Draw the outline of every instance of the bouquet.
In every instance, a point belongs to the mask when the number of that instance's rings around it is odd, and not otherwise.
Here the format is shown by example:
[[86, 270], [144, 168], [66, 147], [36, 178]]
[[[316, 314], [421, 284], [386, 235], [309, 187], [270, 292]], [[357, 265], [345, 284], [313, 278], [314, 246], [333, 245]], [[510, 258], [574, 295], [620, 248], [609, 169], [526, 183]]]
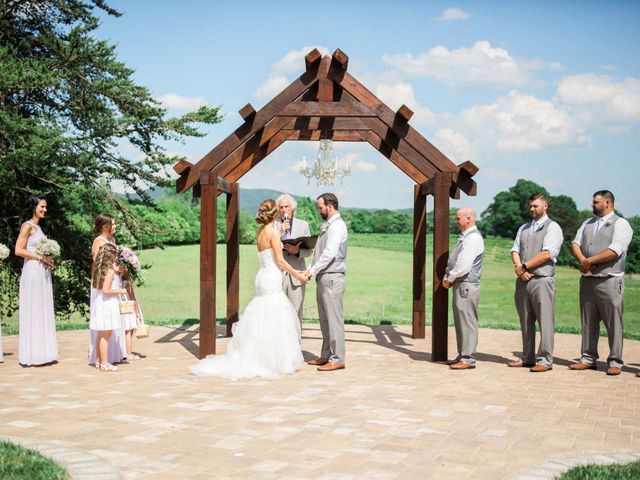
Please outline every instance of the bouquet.
[[138, 285], [142, 285], [144, 281], [143, 270], [142, 264], [134, 251], [127, 247], [122, 246], [118, 250], [118, 262], [125, 267], [127, 271], [127, 275]]
[[[60, 256], [61, 251], [60, 246], [57, 241], [48, 238], [44, 238], [37, 243], [36, 248], [36, 253], [42, 257], [56, 257]], [[49, 273], [50, 267], [48, 265], [46, 269], [47, 274]]]
[[9, 248], [5, 245], [1, 243], [0, 244], [0, 262], [8, 258], [10, 252]]

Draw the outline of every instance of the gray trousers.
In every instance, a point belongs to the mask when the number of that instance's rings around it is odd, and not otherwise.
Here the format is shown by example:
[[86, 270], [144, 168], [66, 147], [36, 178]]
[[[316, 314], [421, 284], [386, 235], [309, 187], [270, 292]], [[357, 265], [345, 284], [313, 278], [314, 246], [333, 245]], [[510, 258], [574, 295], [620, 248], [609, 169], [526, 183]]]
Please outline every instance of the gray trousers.
[[453, 297], [452, 302], [458, 354], [458, 358], [464, 363], [475, 364], [476, 360], [475, 357], [478, 340], [478, 307], [480, 295], [480, 285], [471, 283], [462, 282], [453, 284]]
[[316, 295], [320, 325], [323, 340], [321, 354], [321, 358], [328, 358], [331, 363], [345, 364], [346, 356], [343, 308], [343, 300], [345, 289], [345, 275], [342, 273], [326, 273], [317, 276], [317, 286]]
[[[554, 277], [548, 277], [535, 277], [527, 282], [516, 279], [515, 296], [514, 294], [515, 304], [520, 320], [523, 347], [522, 362], [526, 364], [539, 364], [550, 367], [553, 363], [555, 314], [555, 297], [556, 285]], [[535, 324], [537, 320], [540, 326], [540, 342], [537, 357], [535, 353]]]
[[290, 300], [294, 306], [301, 324], [302, 325], [303, 310], [303, 306], [305, 291], [305, 284], [298, 285], [294, 285], [291, 277], [288, 273], [283, 276], [283, 285], [282, 283], [283, 290], [286, 295]]
[[610, 352], [607, 360], [609, 367], [622, 367], [623, 335], [623, 312], [624, 278], [611, 276], [607, 277], [588, 277], [582, 276], [580, 280], [580, 304], [582, 335], [582, 351], [581, 362], [590, 365], [594, 365], [598, 357], [599, 324], [601, 319], [606, 327]]

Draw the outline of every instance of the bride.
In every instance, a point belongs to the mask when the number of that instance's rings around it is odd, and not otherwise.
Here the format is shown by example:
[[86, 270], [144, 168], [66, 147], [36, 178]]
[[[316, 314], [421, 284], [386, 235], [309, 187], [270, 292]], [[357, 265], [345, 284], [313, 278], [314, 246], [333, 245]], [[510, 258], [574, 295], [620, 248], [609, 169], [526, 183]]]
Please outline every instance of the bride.
[[260, 268], [255, 279], [256, 296], [249, 302], [238, 322], [232, 327], [233, 336], [224, 355], [210, 355], [189, 368], [196, 375], [210, 375], [234, 380], [251, 378], [256, 376], [274, 378], [281, 374], [290, 374], [297, 370], [303, 361], [300, 345], [301, 331], [296, 309], [282, 290], [282, 269], [306, 284], [306, 279], [302, 273], [293, 269], [283, 258], [280, 235], [274, 224], [278, 211], [275, 201], [269, 198], [261, 203], [255, 220], [260, 226], [256, 238]]

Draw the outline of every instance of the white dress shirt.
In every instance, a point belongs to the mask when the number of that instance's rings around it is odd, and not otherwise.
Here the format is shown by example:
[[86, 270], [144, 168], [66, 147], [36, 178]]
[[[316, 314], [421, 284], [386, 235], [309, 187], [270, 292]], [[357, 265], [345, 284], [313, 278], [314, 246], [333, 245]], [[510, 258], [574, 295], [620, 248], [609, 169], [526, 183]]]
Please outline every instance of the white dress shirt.
[[464, 244], [453, 267], [447, 276], [447, 280], [452, 283], [458, 278], [463, 276], [470, 272], [474, 261], [484, 250], [484, 243], [481, 235], [472, 235], [467, 238], [468, 234], [477, 230], [477, 226], [473, 225], [461, 233], [461, 240]]
[[[563, 235], [560, 227], [557, 223], [553, 222], [549, 224], [547, 234], [543, 240], [542, 251], [548, 251], [550, 256], [554, 263], [557, 261], [557, 257], [561, 248], [563, 240]], [[527, 224], [523, 224], [518, 231], [511, 251], [520, 254], [520, 239], [522, 234], [528, 235], [531, 232], [522, 232]], [[543, 224], [548, 218], [547, 214], [536, 221], [532, 228], [537, 228], [537, 226]]]
[[[325, 247], [320, 256], [309, 269], [310, 273], [314, 276], [325, 268], [341, 252], [343, 259], [346, 254], [348, 234], [346, 224], [342, 221], [335, 222], [342, 217], [337, 213], [328, 220], [325, 225], [327, 229], [326, 233], [327, 237]], [[334, 265], [338, 271], [346, 271], [345, 265]]]

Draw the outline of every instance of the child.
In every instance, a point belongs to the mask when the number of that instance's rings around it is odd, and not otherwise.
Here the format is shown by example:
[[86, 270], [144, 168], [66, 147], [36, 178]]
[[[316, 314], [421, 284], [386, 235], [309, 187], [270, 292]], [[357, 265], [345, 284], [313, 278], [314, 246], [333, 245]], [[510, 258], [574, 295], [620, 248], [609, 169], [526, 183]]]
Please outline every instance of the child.
[[118, 330], [122, 328], [122, 324], [119, 306], [119, 296], [127, 294], [126, 289], [122, 288], [120, 275], [117, 271], [117, 248], [111, 244], [104, 244], [100, 248], [92, 267], [92, 285], [97, 291], [91, 307], [90, 318], [90, 329], [97, 331], [95, 349], [97, 357], [96, 362], [96, 368], [103, 371], [116, 372], [118, 368], [108, 362], [108, 344], [113, 330]]

